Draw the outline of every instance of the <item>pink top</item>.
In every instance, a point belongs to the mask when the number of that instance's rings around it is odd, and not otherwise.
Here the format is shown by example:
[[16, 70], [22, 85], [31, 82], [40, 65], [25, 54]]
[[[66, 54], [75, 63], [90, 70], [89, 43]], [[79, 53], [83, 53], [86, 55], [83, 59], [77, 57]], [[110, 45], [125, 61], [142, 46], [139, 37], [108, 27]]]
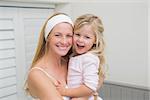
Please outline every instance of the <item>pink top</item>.
[[70, 58], [68, 70], [68, 75], [67, 82], [68, 88], [73, 88], [78, 87], [82, 84], [84, 84], [95, 92], [96, 92], [98, 85], [99, 78], [98, 74], [99, 62], [100, 64], [99, 60], [98, 56], [97, 56], [93, 54], [88, 52], [89, 53], [87, 53], [73, 57]]

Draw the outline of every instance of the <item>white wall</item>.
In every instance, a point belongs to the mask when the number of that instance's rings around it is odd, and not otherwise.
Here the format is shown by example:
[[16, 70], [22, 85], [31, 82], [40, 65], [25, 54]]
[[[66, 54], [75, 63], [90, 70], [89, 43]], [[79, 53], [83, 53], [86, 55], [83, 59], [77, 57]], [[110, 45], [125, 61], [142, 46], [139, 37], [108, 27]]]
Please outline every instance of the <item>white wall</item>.
[[[148, 3], [148, 51], [150, 51], [150, 26], [149, 28], [150, 22], [150, 0]], [[148, 76], [149, 85], [150, 87], [150, 52], [148, 52], [148, 69], [149, 67], [148, 72], [148, 74], [149, 78]]]
[[147, 14], [147, 8], [146, 1], [139, 0], [137, 1], [125, 2], [114, 1], [116, 2], [109, 1], [111, 2], [96, 2], [94, 3], [90, 2], [90, 3], [76, 2], [60, 6], [55, 9], [61, 11], [68, 13], [72, 16], [73, 20], [78, 16], [82, 14], [88, 13], [92, 13], [101, 17], [103, 21], [105, 28], [105, 32], [104, 32], [107, 44], [107, 50], [106, 52], [108, 61], [109, 69], [109, 75], [106, 80], [109, 81], [114, 82], [118, 82], [120, 83], [140, 86], [148, 87], [148, 38]]

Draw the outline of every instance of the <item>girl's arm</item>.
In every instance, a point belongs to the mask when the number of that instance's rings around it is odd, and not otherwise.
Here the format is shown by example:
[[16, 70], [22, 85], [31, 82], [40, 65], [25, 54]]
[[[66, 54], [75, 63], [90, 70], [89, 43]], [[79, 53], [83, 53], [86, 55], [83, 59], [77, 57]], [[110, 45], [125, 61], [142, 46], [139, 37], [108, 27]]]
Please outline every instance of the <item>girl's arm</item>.
[[[60, 85], [57, 86], [57, 89], [61, 95], [72, 97], [76, 98], [81, 97], [86, 98], [91, 95], [93, 95], [94, 91], [91, 91], [93, 90], [89, 88], [85, 85], [80, 85], [79, 87], [75, 88], [66, 88], [60, 84]], [[98, 88], [96, 89], [100, 90], [101, 86], [102, 87], [105, 77], [106, 76], [101, 76], [100, 78], [99, 76], [99, 81]], [[82, 100], [84, 100], [83, 98]]]
[[72, 97], [76, 97], [74, 98], [80, 97], [84, 97], [92, 95], [93, 91], [85, 85], [82, 85], [76, 88], [66, 88], [62, 86], [58, 86], [57, 89], [61, 95]]
[[28, 79], [28, 83], [29, 91], [31, 94], [32, 95], [36, 97], [41, 100], [62, 100], [62, 98], [58, 91], [57, 91], [55, 86], [51, 80], [46, 76], [45, 75], [44, 73], [39, 70], [32, 70], [29, 74]]

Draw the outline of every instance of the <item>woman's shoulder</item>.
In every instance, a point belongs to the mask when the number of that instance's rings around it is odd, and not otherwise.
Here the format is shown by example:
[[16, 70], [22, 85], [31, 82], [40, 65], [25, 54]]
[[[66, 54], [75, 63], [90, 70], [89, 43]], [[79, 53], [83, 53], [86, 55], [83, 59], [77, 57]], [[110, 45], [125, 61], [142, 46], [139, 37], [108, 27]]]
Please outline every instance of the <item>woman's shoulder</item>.
[[35, 96], [36, 98], [38, 93], [40, 92], [36, 92], [40, 90], [38, 89], [42, 90], [39, 88], [44, 85], [42, 81], [46, 82], [45, 81], [45, 80], [42, 73], [38, 70], [34, 70], [36, 69], [32, 70], [34, 69], [32, 68], [29, 73], [28, 75], [27, 82], [30, 94], [34, 97]]
[[45, 80], [46, 78], [43, 72], [42, 72], [40, 67], [34, 67], [30, 69], [28, 76], [28, 82], [31, 83], [40, 83], [42, 82], [38, 80]]
[[27, 77], [36, 78], [39, 76], [40, 78], [44, 78], [48, 80], [49, 82], [49, 80], [55, 85], [58, 83], [56, 79], [49, 73], [44, 69], [45, 68], [34, 66], [36, 67], [31, 68], [30, 73], [29, 71], [29, 76]]
[[[41, 72], [42, 68], [40, 68], [37, 64], [35, 65], [31, 68], [30, 69], [28, 74], [28, 78], [31, 79], [37, 78], [37, 76], [43, 76], [41, 75], [44, 73]], [[39, 77], [39, 78], [40, 78], [41, 77]]]
[[30, 71], [28, 75], [28, 80], [27, 78], [28, 84], [28, 86], [30, 94], [33, 94], [31, 95], [37, 97], [42, 95], [43, 98], [43, 95], [47, 95], [48, 96], [48, 94], [46, 92], [46, 91], [49, 92], [47, 91], [51, 92], [54, 90], [52, 89], [56, 87], [55, 86], [53, 80], [49, 79], [45, 74], [45, 73], [42, 72], [40, 68], [41, 67], [33, 67]]

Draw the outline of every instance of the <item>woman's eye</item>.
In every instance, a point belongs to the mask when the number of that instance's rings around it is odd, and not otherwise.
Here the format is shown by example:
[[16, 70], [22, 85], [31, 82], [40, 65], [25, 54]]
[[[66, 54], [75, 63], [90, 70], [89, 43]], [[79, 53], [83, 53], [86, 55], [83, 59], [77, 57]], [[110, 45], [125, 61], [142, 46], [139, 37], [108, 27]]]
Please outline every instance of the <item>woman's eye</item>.
[[80, 36], [80, 34], [79, 33], [75, 33], [75, 36]]
[[58, 34], [55, 34], [56, 37], [60, 37], [62, 35]]
[[67, 37], [72, 37], [72, 35], [67, 35]]

